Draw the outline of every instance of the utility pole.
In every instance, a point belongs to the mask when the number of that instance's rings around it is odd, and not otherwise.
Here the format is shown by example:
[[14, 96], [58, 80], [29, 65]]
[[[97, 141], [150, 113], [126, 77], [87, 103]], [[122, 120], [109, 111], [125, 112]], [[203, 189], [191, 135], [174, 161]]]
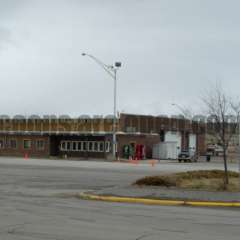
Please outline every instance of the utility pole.
[[121, 62], [115, 62], [115, 64], [113, 65], [108, 65], [104, 63], [100, 60], [94, 56], [86, 53], [82, 53], [82, 56], [86, 56], [92, 59], [100, 66], [111, 76], [114, 81], [114, 86], [113, 93], [114, 97], [113, 104], [113, 120], [112, 147], [112, 151], [113, 159], [116, 160], [116, 153], [117, 143], [116, 134], [117, 130], [116, 126], [117, 122], [117, 71], [121, 66], [122, 65]]

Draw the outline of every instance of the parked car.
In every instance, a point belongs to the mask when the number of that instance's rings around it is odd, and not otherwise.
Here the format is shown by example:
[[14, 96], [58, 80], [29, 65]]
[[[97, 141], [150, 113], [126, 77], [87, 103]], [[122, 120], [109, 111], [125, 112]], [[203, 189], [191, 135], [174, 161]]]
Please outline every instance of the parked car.
[[196, 162], [197, 160], [196, 153], [192, 151], [187, 150], [183, 150], [179, 153], [178, 157], [178, 161], [180, 162], [184, 161], [182, 162]]
[[213, 156], [221, 156], [223, 154], [223, 150], [222, 146], [215, 144], [211, 145], [208, 145], [206, 152], [206, 154], [211, 154]]

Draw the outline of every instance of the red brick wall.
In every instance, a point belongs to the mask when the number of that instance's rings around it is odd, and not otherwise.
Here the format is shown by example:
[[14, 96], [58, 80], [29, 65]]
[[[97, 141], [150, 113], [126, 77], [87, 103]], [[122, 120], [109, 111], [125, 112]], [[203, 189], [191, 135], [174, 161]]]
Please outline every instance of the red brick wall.
[[197, 137], [197, 150], [199, 155], [205, 155], [206, 151], [205, 138], [205, 133], [201, 134], [198, 134]]
[[[3, 140], [4, 144], [3, 148], [0, 148], [0, 156], [23, 156], [27, 153], [29, 157], [49, 157], [49, 137], [47, 136], [42, 136], [24, 135], [0, 135], [0, 140]], [[44, 142], [44, 149], [42, 150], [37, 149], [37, 148], [36, 144], [37, 140], [43, 140]], [[31, 147], [28, 149], [24, 149], [24, 148], [23, 144], [24, 140], [30, 140], [31, 142]], [[10, 140], [12, 139], [16, 140], [17, 144], [16, 148], [11, 148], [10, 145]]]
[[133, 129], [137, 132], [144, 133], [159, 133], [162, 129], [166, 131], [170, 130], [190, 132], [196, 133], [196, 129], [192, 126], [189, 120], [185, 119], [181, 119], [162, 117], [147, 115], [122, 114], [120, 115], [119, 126], [119, 131], [121, 131], [126, 132], [128, 128]]

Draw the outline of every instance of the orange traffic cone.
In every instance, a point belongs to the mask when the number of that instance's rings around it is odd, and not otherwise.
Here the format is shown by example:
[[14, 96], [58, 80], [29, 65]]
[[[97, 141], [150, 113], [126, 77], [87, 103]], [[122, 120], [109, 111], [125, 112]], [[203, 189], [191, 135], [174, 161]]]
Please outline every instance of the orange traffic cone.
[[29, 159], [28, 153], [25, 153], [24, 155], [24, 159], [27, 160]]
[[134, 161], [132, 162], [136, 165], [138, 165], [139, 162], [137, 158], [135, 157]]
[[152, 167], [154, 167], [156, 163], [155, 160], [150, 160], [150, 163]]

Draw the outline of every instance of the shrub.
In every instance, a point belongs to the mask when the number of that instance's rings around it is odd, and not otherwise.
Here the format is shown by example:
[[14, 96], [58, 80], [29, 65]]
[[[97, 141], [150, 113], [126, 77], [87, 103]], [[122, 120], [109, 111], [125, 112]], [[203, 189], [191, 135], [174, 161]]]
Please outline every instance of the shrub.
[[145, 177], [136, 181], [135, 184], [139, 185], [154, 186], [162, 186], [167, 187], [176, 186], [176, 179], [169, 176], [147, 176], [149, 177]]

